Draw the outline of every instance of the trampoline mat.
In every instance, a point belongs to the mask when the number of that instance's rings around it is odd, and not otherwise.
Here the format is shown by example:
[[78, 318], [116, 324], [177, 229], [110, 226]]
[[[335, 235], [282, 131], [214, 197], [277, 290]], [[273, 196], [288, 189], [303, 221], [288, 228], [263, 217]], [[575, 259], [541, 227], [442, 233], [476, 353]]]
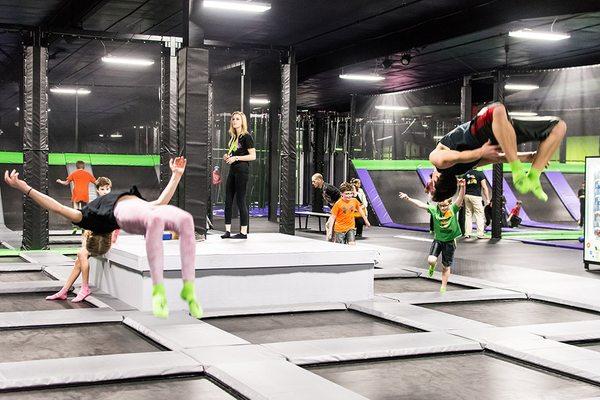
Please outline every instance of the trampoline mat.
[[341, 311], [328, 311], [259, 315], [236, 317], [205, 318], [203, 321], [256, 344], [278, 342], [335, 338], [397, 334], [417, 332], [415, 329], [354, 311], [343, 310]]
[[580, 189], [581, 185], [584, 181], [585, 177], [584, 174], [570, 173], [563, 173], [563, 175], [565, 179], [566, 180], [573, 191], [573, 192], [577, 197], [578, 190]]
[[600, 387], [547, 371], [514, 363], [501, 358], [480, 353], [452, 354], [369, 362], [311, 367], [310, 371], [372, 400], [425, 400], [476, 399], [480, 400], [505, 399], [545, 399], [578, 399], [600, 395]]
[[0, 335], [0, 346], [3, 350], [2, 355], [3, 362], [76, 357], [114, 354], [162, 351], [159, 347], [122, 323], [104, 323], [100, 324], [87, 324], [64, 326], [3, 330]]
[[49, 301], [44, 298], [54, 293], [52, 292], [35, 292], [33, 293], [22, 293], [0, 294], [0, 312], [10, 312], [33, 311], [69, 309], [92, 308], [94, 306], [86, 302], [74, 303], [69, 301], [75, 297], [74, 293], [69, 293], [69, 299], [65, 301]]
[[531, 300], [503, 300], [501, 301], [481, 301], [458, 303], [445, 303], [421, 305], [423, 307], [502, 327], [513, 326], [548, 323], [569, 322], [600, 319], [600, 314]]
[[126, 382], [100, 383], [92, 385], [44, 389], [6, 393], [2, 393], [2, 398], [8, 400], [61, 400], [65, 399], [124, 400], [170, 399], [187, 399], [220, 400], [236, 399], [234, 397], [205, 377], [191, 377], [189, 378], [172, 378]]
[[32, 272], [0, 272], [0, 282], [15, 282], [32, 281], [47, 280], [51, 280], [53, 279], [42, 271], [34, 271]]
[[[384, 279], [376, 279], [374, 282], [375, 293], [392, 293], [415, 292], [436, 292], [440, 290], [441, 282], [428, 279], [418, 278], [386, 278]], [[471, 289], [471, 288], [464, 286], [448, 283], [447, 287], [447, 291]]]
[[402, 191], [412, 198], [418, 199], [424, 202], [429, 201], [424, 191], [424, 187], [416, 171], [402, 171], [390, 170], [388, 171], [369, 171], [370, 176], [385, 207], [393, 222], [400, 224], [429, 224], [429, 215], [427, 211], [420, 209], [406, 201], [401, 201], [398, 196], [398, 192]]

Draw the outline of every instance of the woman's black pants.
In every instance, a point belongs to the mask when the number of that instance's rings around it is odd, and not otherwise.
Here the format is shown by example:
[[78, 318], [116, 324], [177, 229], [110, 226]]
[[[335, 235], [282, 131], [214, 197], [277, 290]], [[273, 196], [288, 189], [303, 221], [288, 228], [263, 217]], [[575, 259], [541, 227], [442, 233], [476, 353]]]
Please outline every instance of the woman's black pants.
[[232, 207], [234, 196], [236, 200], [240, 216], [240, 226], [248, 226], [249, 215], [247, 202], [246, 201], [246, 188], [249, 177], [249, 167], [248, 163], [243, 162], [232, 166], [231, 165], [226, 183], [225, 216], [225, 224], [231, 224], [232, 214]]

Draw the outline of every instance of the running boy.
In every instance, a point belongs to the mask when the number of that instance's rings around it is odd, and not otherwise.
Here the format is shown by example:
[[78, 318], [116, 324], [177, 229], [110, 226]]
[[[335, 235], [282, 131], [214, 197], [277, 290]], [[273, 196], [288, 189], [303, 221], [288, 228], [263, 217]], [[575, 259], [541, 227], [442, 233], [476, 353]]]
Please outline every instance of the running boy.
[[[82, 282], [80, 291], [75, 298], [70, 301], [76, 303], [82, 301], [92, 293], [89, 287], [89, 264], [88, 259], [90, 254], [86, 247], [87, 240], [92, 232], [86, 229], [82, 237], [82, 245], [80, 250], [78, 251], [76, 260], [70, 275], [61, 290], [54, 294], [46, 297], [46, 300], [66, 300], [68, 292], [81, 273], [82, 276]], [[103, 196], [111, 192], [112, 184], [111, 179], [104, 177], [100, 177], [96, 180], [95, 184], [98, 197]], [[112, 242], [114, 243], [118, 234], [119, 230], [114, 230], [112, 236]]]
[[354, 188], [352, 184], [345, 182], [340, 185], [340, 189], [342, 196], [334, 205], [331, 211], [331, 216], [326, 224], [330, 227], [333, 227], [334, 239], [334, 243], [346, 243], [351, 245], [355, 245], [355, 235], [356, 229], [354, 215], [357, 211], [361, 215], [367, 227], [370, 227], [370, 224], [359, 201], [354, 196]]
[[[73, 203], [73, 208], [80, 210], [89, 202], [89, 194], [88, 183], [95, 183], [96, 179], [92, 174], [85, 170], [85, 162], [80, 160], [76, 162], [76, 171], [72, 172], [65, 180], [57, 179], [56, 182], [65, 186], [67, 186], [73, 181], [73, 187], [71, 199]], [[77, 227], [74, 227], [73, 233], [77, 233]]]
[[433, 216], [434, 226], [434, 238], [428, 258], [429, 269], [428, 272], [429, 277], [432, 277], [437, 263], [438, 256], [442, 253], [442, 283], [440, 289], [440, 293], [445, 293], [453, 262], [456, 245], [455, 239], [462, 235], [458, 220], [458, 212], [463, 202], [465, 191], [465, 179], [459, 179], [457, 183], [460, 189], [456, 200], [453, 204], [451, 199], [446, 199], [438, 203], [437, 206], [431, 206], [421, 201], [411, 198], [403, 192], [399, 192], [399, 197], [410, 202], [416, 206], [426, 210]]

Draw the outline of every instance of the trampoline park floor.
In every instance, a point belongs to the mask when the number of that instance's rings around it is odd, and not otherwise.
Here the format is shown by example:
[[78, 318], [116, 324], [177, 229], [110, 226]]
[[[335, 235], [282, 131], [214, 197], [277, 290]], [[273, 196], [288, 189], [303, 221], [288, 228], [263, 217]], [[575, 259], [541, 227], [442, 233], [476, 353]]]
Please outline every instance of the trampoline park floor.
[[[374, 285], [375, 293], [390, 293], [413, 292], [438, 292], [441, 284], [441, 282], [429, 279], [416, 277], [418, 278], [384, 278], [375, 280]], [[449, 291], [471, 289], [470, 287], [449, 283], [448, 282], [447, 289]]]
[[476, 399], [480, 400], [493, 399], [557, 399], [564, 400], [600, 396], [600, 387], [547, 371], [519, 364], [513, 361], [484, 353], [449, 354], [376, 361], [326, 365], [309, 367], [310, 371], [372, 400], [425, 400]]
[[191, 399], [214, 400], [227, 400], [236, 398], [207, 378], [199, 376], [200, 377], [177, 377], [147, 380], [140, 380], [129, 382], [117, 382], [80, 386], [56, 388], [40, 390], [3, 393], [2, 398], [8, 400], [61, 400], [65, 399], [126, 400], [168, 399]]
[[161, 351], [161, 348], [122, 323], [103, 323], [101, 324], [86, 324], [63, 326], [25, 328], [3, 330], [0, 335], [0, 348], [2, 348], [2, 361], [4, 362], [76, 357], [115, 354]]
[[256, 344], [319, 339], [399, 334], [417, 332], [418, 330], [389, 321], [370, 316], [356, 311], [326, 311], [260, 315], [233, 317], [208, 318], [203, 320], [210, 324]]
[[501, 327], [537, 324], [557, 322], [570, 322], [600, 319], [600, 314], [588, 311], [532, 300], [490, 300], [483, 301], [448, 303], [428, 304], [421, 305], [422, 307]]

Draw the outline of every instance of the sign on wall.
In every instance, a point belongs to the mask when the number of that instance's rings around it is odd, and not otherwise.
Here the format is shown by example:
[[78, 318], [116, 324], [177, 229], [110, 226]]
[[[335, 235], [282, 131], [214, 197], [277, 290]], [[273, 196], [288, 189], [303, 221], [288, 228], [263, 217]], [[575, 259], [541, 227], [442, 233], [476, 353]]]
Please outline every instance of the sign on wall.
[[585, 210], [584, 233], [584, 263], [589, 263], [600, 264], [600, 157], [586, 157], [585, 174]]

